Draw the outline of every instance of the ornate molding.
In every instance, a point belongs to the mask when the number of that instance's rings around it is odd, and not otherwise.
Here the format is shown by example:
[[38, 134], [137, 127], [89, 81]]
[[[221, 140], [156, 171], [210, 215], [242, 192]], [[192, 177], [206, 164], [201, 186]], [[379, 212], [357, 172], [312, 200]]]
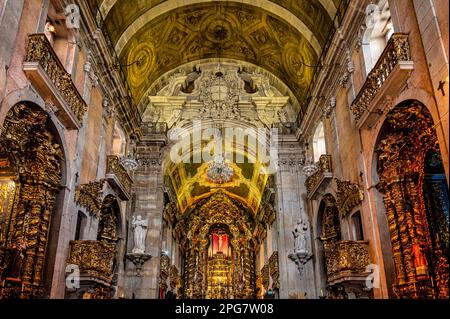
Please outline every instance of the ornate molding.
[[53, 49], [45, 34], [34, 34], [29, 36], [27, 49], [23, 70], [28, 76], [34, 87], [38, 90], [40, 94], [49, 99], [58, 107], [57, 115], [68, 128], [80, 129], [83, 117], [87, 109], [87, 105], [72, 80], [70, 74], [68, 74]]
[[371, 126], [378, 117], [376, 117], [377, 112], [378, 102], [382, 101], [383, 96], [398, 94], [401, 87], [405, 85], [410, 73], [414, 69], [414, 64], [411, 60], [410, 48], [407, 34], [399, 33], [395, 33], [389, 41], [385, 49], [374, 68], [369, 74], [366, 81], [350, 107], [352, 112], [358, 129], [365, 125]]
[[78, 185], [75, 190], [75, 202], [79, 205], [85, 207], [89, 213], [98, 218], [100, 216], [102, 201], [102, 195], [104, 184], [104, 180], [100, 180], [102, 181], [98, 181], [85, 184]]
[[119, 156], [109, 155], [107, 159], [106, 178], [113, 188], [115, 188], [118, 192], [119, 197], [123, 200], [128, 200], [130, 199], [133, 183], [133, 181], [127, 171], [120, 162]]
[[95, 241], [88, 240], [84, 241], [70, 241], [70, 251], [67, 263], [69, 265], [77, 265], [80, 269], [81, 275], [95, 278], [105, 282], [106, 283], [110, 283], [112, 279], [113, 265], [113, 260], [115, 253], [115, 244], [102, 241]]
[[280, 287], [279, 274], [279, 255], [277, 251], [274, 251], [269, 259], [269, 267], [270, 275], [272, 279], [272, 283], [271, 288], [274, 289], [279, 289]]
[[322, 155], [319, 160], [317, 171], [306, 179], [305, 184], [307, 191], [307, 195], [309, 199], [314, 197], [317, 190], [325, 183], [331, 180], [333, 174], [332, 169], [332, 162], [331, 155]]
[[361, 203], [364, 199], [364, 192], [358, 184], [347, 181], [342, 181], [336, 178], [335, 180], [337, 185], [337, 203], [341, 217], [342, 218], [346, 217], [351, 211], [355, 207]]
[[328, 258], [327, 263], [327, 281], [331, 284], [339, 279], [343, 277], [347, 277], [351, 274], [352, 276], [359, 274], [365, 279], [368, 275], [366, 270], [370, 263], [369, 245], [368, 242], [358, 241], [337, 241]]

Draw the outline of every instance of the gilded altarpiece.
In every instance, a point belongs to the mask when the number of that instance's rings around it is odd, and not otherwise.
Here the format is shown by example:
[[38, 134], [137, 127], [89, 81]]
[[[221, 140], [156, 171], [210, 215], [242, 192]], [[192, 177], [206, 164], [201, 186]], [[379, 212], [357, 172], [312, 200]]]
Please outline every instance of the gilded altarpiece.
[[[442, 216], [442, 211], [427, 207], [424, 194], [425, 160], [429, 152], [439, 153], [439, 147], [432, 119], [426, 107], [415, 101], [409, 101], [397, 107], [387, 115], [386, 132], [377, 145], [379, 182], [378, 188], [384, 196], [384, 203], [388, 219], [396, 277], [393, 291], [398, 298], [449, 298], [448, 282], [449, 270], [448, 260], [446, 256], [448, 252], [448, 218]], [[442, 227], [436, 227], [436, 221], [443, 220]], [[448, 198], [448, 194], [440, 193]]]
[[[62, 150], [49, 128], [49, 120], [48, 115], [36, 106], [29, 103], [21, 103], [15, 105], [7, 114], [4, 124], [4, 129], [0, 137], [0, 152], [7, 155], [17, 177], [14, 203], [2, 225], [7, 224], [6, 228], [2, 227], [3, 269], [1, 279], [1, 298], [36, 298], [45, 296], [43, 273], [46, 258], [47, 242], [51, 219], [56, 195], [60, 189], [61, 175], [61, 166], [64, 158]], [[11, 202], [9, 198], [7, 206], [11, 207]]]
[[203, 298], [216, 299], [253, 298], [255, 290], [254, 255], [252, 236], [252, 221], [247, 209], [238, 202], [231, 199], [223, 193], [219, 192], [198, 203], [187, 220], [188, 229], [185, 244], [184, 297], [195, 299]]

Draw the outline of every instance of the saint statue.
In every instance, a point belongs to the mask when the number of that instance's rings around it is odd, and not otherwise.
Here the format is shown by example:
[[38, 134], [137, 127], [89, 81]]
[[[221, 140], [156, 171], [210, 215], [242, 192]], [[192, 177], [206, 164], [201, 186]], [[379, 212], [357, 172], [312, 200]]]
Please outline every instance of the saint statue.
[[133, 216], [132, 222], [132, 226], [134, 231], [134, 247], [132, 251], [132, 253], [140, 254], [144, 254], [145, 252], [145, 239], [148, 226], [148, 220], [143, 220], [140, 214], [137, 216]]
[[293, 233], [295, 240], [294, 249], [296, 253], [307, 253], [307, 240], [308, 222], [305, 220], [301, 219], [299, 221], [294, 229]]
[[219, 251], [222, 251], [222, 247], [223, 243], [222, 235], [218, 235], [218, 245]]

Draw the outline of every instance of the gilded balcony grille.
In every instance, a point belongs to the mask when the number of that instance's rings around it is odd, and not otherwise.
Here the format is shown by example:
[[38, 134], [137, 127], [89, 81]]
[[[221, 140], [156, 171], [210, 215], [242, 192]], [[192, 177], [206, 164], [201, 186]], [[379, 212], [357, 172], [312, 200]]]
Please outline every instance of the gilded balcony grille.
[[56, 54], [47, 38], [44, 34], [31, 34], [28, 39], [28, 43], [24, 67], [25, 72], [30, 72], [35, 71], [32, 66], [37, 63], [40, 68], [44, 71], [50, 81], [54, 86], [64, 100], [79, 122], [82, 122], [83, 117], [87, 109], [87, 106], [74, 84], [69, 73], [68, 74]]
[[113, 272], [113, 261], [115, 253], [115, 244], [101, 241], [89, 240], [83, 240], [79, 241], [70, 241], [70, 253], [67, 262], [68, 265], [76, 265], [79, 267], [81, 275], [91, 277], [95, 279], [99, 279], [107, 282], [111, 281]]
[[127, 200], [129, 199], [131, 193], [133, 181], [128, 173], [121, 163], [118, 156], [111, 155], [107, 157], [107, 163], [106, 176], [108, 180], [112, 182], [113, 186], [116, 186], [121, 194], [120, 193], [122, 199]]
[[[370, 105], [380, 90], [398, 65], [406, 62], [407, 67], [404, 69], [409, 70], [411, 69], [411, 59], [410, 48], [407, 34], [399, 33], [393, 34], [386, 47], [374, 68], [369, 74], [365, 83], [359, 93], [350, 107], [356, 122], [360, 121], [364, 116], [366, 112], [371, 112]], [[399, 83], [403, 81], [395, 81]]]
[[331, 179], [332, 175], [332, 162], [331, 155], [324, 154], [320, 157], [317, 171], [306, 179], [305, 184], [307, 189], [308, 197], [311, 198], [315, 192], [326, 179]]
[[327, 260], [327, 273], [328, 281], [331, 282], [342, 276], [365, 274], [367, 267], [370, 263], [369, 247], [368, 242], [362, 241], [338, 241]]

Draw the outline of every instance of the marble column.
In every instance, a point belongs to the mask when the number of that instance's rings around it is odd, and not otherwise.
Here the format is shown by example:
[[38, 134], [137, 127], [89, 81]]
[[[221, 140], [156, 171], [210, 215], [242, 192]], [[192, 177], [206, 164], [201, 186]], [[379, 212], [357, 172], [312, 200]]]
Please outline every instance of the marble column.
[[[145, 262], [138, 278], [135, 267], [131, 261], [127, 261], [126, 272], [128, 278], [126, 290], [127, 291], [126, 298], [133, 298], [133, 294], [135, 299], [151, 299], [158, 298], [159, 294], [159, 275], [161, 248], [162, 216], [164, 208], [163, 178], [160, 155], [160, 145], [149, 143], [139, 143], [137, 151], [138, 157], [140, 161], [140, 168], [135, 172], [134, 185], [134, 211], [130, 212], [129, 219], [133, 215], [141, 215], [143, 219], [148, 219], [148, 229], [146, 239], [146, 252], [152, 256], [150, 260]], [[128, 245], [127, 252], [131, 251], [133, 244], [133, 234], [129, 229], [128, 238]]]
[[[292, 232], [296, 224], [301, 217], [306, 217], [307, 213], [302, 198], [306, 196], [306, 188], [304, 184], [305, 178], [301, 170], [301, 166], [298, 157], [300, 150], [298, 145], [292, 144], [288, 147], [282, 146], [279, 152], [279, 161], [278, 170], [275, 175], [276, 191], [276, 200], [278, 235], [278, 247], [285, 247], [279, 250], [280, 292], [280, 298], [284, 299], [292, 296], [304, 296], [306, 292], [306, 298], [317, 298], [316, 294], [313, 263], [311, 259], [305, 264], [301, 273], [300, 273], [296, 264], [287, 255], [294, 253], [294, 237]], [[311, 234], [308, 238], [307, 246], [311, 252]]]

